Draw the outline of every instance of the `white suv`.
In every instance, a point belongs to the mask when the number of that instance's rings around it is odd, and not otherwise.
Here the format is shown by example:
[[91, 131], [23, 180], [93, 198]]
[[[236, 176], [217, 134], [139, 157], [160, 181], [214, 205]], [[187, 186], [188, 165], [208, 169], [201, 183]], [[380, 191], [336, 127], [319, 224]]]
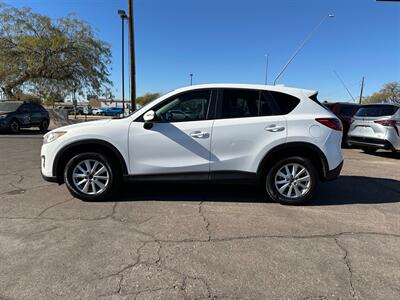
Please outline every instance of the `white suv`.
[[342, 168], [343, 160], [341, 150], [342, 124], [331, 112], [318, 102], [315, 91], [276, 86], [233, 84], [207, 84], [187, 87], [170, 92], [123, 119], [111, 119], [77, 124], [56, 129], [45, 135], [41, 153], [41, 173], [46, 180], [65, 184], [73, 195], [84, 200], [98, 200], [110, 197], [124, 179], [139, 181], [148, 180], [198, 181], [252, 182], [259, 184], [272, 200], [287, 204], [297, 204], [310, 198], [319, 180], [325, 181], [337, 178]]

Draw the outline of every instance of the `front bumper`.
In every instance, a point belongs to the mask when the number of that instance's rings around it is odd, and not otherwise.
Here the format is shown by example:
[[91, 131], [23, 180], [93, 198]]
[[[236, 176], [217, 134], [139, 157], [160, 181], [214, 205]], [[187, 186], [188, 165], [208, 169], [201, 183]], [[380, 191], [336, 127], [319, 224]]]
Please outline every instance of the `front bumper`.
[[57, 183], [58, 181], [57, 177], [55, 176], [45, 176], [41, 171], [41, 175], [44, 180], [50, 182]]
[[366, 137], [352, 136], [348, 136], [347, 141], [347, 142], [349, 146], [362, 147], [372, 148], [377, 149], [381, 149], [392, 150], [395, 148], [394, 147], [391, 142], [385, 139], [372, 138]]
[[8, 127], [8, 122], [5, 121], [7, 120], [1, 119], [0, 120], [0, 130], [7, 130], [9, 126]]

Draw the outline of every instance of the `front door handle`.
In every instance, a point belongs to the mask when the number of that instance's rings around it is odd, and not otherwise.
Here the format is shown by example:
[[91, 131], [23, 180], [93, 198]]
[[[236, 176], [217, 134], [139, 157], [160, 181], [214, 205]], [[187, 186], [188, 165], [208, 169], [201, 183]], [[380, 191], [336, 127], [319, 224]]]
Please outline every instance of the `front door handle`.
[[280, 126], [272, 125], [267, 127], [266, 126], [265, 130], [271, 132], [280, 132], [286, 129], [285, 128], [284, 126]]
[[191, 133], [190, 132], [190, 136], [194, 138], [207, 138], [209, 137], [209, 133], [200, 131], [195, 131]]

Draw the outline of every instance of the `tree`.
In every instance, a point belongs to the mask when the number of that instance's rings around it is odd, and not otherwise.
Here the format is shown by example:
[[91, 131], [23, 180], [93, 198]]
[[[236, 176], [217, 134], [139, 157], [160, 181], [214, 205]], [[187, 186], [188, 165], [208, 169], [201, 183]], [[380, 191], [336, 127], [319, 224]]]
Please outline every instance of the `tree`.
[[395, 102], [396, 103], [400, 103], [400, 82], [392, 82], [385, 84], [383, 88], [379, 91], [375, 93], [368, 97], [363, 98], [362, 103], [364, 104], [373, 103], [377, 103], [385, 101]]
[[53, 86], [51, 93], [56, 89], [59, 95], [72, 92], [82, 94], [87, 93], [102, 94], [103, 89], [108, 89], [112, 84], [109, 78], [109, 65], [111, 61], [111, 55], [110, 46], [106, 43], [97, 39], [91, 26], [73, 15], [54, 20], [46, 16], [35, 13], [29, 8], [16, 9], [0, 3], [0, 87], [7, 96], [12, 98], [17, 90], [29, 90], [39, 94], [47, 93], [48, 86]]
[[141, 105], [143, 106], [148, 103], [160, 97], [162, 95], [159, 93], [147, 93], [142, 96], [136, 98], [136, 103]]

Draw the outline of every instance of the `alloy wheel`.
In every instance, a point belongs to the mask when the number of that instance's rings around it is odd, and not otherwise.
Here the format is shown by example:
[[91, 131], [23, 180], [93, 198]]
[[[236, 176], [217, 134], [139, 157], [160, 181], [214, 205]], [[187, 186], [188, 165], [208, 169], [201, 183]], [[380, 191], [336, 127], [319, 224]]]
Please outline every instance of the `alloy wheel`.
[[93, 159], [87, 159], [78, 163], [73, 170], [72, 174], [72, 178], [75, 188], [82, 193], [89, 195], [96, 195], [100, 194], [106, 190], [109, 184], [110, 180], [110, 176], [109, 172], [106, 167], [103, 163], [97, 160]]
[[274, 183], [277, 190], [282, 196], [293, 199], [301, 197], [307, 194], [311, 188], [311, 177], [309, 171], [302, 165], [298, 163], [289, 163], [282, 166], [277, 172], [275, 176]]

